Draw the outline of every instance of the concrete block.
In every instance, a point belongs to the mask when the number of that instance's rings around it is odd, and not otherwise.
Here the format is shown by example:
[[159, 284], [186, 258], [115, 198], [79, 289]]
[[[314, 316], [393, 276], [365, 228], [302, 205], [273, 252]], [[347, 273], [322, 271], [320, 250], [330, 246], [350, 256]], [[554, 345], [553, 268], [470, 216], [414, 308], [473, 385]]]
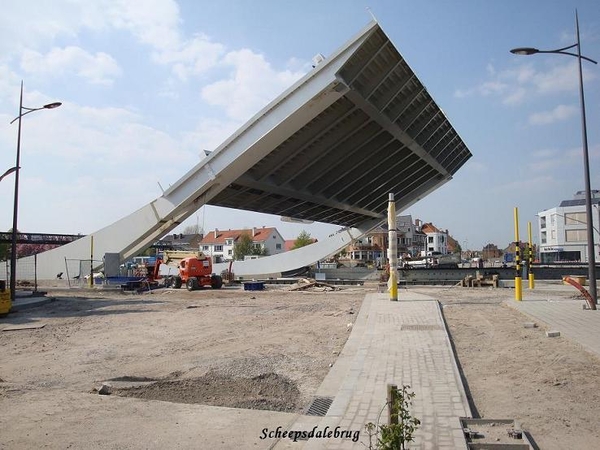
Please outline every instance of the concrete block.
[[537, 328], [537, 324], [533, 322], [525, 322], [524, 324], [524, 328]]
[[560, 331], [547, 331], [546, 334], [547, 337], [559, 337], [560, 335]]

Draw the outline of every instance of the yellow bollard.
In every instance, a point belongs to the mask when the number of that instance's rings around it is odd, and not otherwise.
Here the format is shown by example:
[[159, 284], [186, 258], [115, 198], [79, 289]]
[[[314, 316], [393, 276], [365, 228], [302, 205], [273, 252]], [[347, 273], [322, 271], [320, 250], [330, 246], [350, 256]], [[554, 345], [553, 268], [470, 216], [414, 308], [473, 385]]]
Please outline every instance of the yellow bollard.
[[531, 222], [528, 222], [528, 248], [529, 252], [528, 257], [528, 273], [529, 289], [535, 289], [535, 284], [533, 270], [533, 259], [534, 261], [533, 255], [532, 232], [532, 227]]
[[514, 209], [514, 216], [515, 238], [515, 263], [516, 267], [515, 280], [515, 301], [522, 301], [522, 279], [521, 275], [520, 252], [519, 238], [518, 221], [518, 209], [516, 206]]
[[10, 296], [10, 291], [5, 288], [5, 282], [2, 280], [0, 280], [0, 283], [2, 283], [2, 286], [0, 286], [0, 316], [7, 315], [10, 311], [12, 304]]

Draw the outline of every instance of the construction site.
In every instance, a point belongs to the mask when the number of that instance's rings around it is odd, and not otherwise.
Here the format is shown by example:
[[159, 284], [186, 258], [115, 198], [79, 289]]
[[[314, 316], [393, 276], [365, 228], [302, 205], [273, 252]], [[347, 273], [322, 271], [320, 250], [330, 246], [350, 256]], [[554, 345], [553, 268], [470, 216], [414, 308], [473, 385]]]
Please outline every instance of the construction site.
[[[595, 425], [599, 404], [600, 334], [595, 307], [574, 286], [542, 277], [518, 298], [505, 272], [438, 270], [434, 287], [419, 283], [419, 269], [397, 269], [395, 212], [404, 210], [449, 181], [473, 155], [377, 22], [373, 21], [328, 58], [320, 58], [311, 72], [274, 100], [155, 200], [102, 229], [45, 252], [18, 260], [3, 289], [1, 329], [0, 400], [0, 448], [255, 449], [326, 449], [399, 448], [432, 449], [591, 449], [600, 447], [600, 433]], [[220, 264], [201, 252], [165, 252], [143, 264], [144, 273], [122, 278], [122, 265], [178, 226], [204, 204], [339, 225], [339, 230], [316, 243], [272, 256]], [[293, 277], [288, 274], [316, 264], [387, 222], [390, 246], [387, 273], [356, 278], [332, 276], [323, 271]], [[394, 447], [385, 447], [386, 433], [410, 422], [415, 428]], [[16, 283], [25, 267], [35, 267], [34, 291]], [[359, 169], [366, 153], [378, 164]], [[398, 407], [398, 392], [409, 393]]]
[[[69, 289], [64, 281], [48, 283], [46, 297], [20, 299], [16, 310], [0, 322], [0, 343], [4, 349], [0, 371], [0, 422], [7, 424], [0, 439], [3, 448], [132, 448], [363, 448], [368, 445], [367, 422], [386, 424], [386, 384], [410, 385], [415, 395], [410, 412], [422, 422], [409, 448], [483, 448], [466, 445], [492, 441], [501, 448], [590, 449], [600, 446], [600, 435], [594, 425], [597, 413], [600, 360], [598, 328], [593, 325], [597, 312], [582, 309], [584, 302], [571, 286], [542, 281], [516, 305], [513, 289], [488, 287], [410, 286], [399, 290], [399, 302], [390, 302], [388, 292], [378, 293], [379, 282], [334, 286], [325, 283], [267, 284], [261, 290], [246, 290], [240, 285], [224, 284], [222, 288], [197, 290], [163, 288], [140, 293], [98, 289]], [[359, 439], [311, 439], [294, 442], [283, 438], [261, 438], [263, 430], [324, 430], [326, 426], [360, 433]], [[528, 440], [510, 438], [508, 430], [521, 430]], [[319, 411], [308, 412], [315, 403], [326, 401]]]

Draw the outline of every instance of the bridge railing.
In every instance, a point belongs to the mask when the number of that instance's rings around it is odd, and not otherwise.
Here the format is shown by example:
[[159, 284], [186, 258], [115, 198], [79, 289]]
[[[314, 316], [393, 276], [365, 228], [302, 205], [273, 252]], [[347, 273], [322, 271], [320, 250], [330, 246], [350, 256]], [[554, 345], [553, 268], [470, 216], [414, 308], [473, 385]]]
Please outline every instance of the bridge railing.
[[[85, 236], [81, 235], [70, 235], [46, 233], [19, 233], [17, 235], [17, 243], [24, 244], [56, 244], [61, 245], [69, 243], [81, 238]], [[12, 242], [12, 232], [0, 232], [0, 243], [8, 243]]]

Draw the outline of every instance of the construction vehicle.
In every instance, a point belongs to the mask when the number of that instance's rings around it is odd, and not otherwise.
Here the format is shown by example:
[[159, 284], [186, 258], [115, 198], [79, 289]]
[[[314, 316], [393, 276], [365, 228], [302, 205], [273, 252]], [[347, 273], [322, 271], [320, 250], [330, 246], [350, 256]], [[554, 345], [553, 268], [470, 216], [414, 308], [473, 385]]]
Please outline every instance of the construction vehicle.
[[153, 275], [154, 280], [161, 278], [160, 271], [160, 266], [164, 264], [167, 265], [176, 266], [178, 271], [177, 275], [169, 275], [163, 278], [165, 287], [181, 288], [184, 284], [189, 292], [204, 287], [210, 287], [214, 289], [220, 289], [223, 284], [222, 277], [212, 272], [212, 262], [210, 256], [205, 255], [201, 252], [165, 251], [162, 259], [157, 258], [153, 271]]

